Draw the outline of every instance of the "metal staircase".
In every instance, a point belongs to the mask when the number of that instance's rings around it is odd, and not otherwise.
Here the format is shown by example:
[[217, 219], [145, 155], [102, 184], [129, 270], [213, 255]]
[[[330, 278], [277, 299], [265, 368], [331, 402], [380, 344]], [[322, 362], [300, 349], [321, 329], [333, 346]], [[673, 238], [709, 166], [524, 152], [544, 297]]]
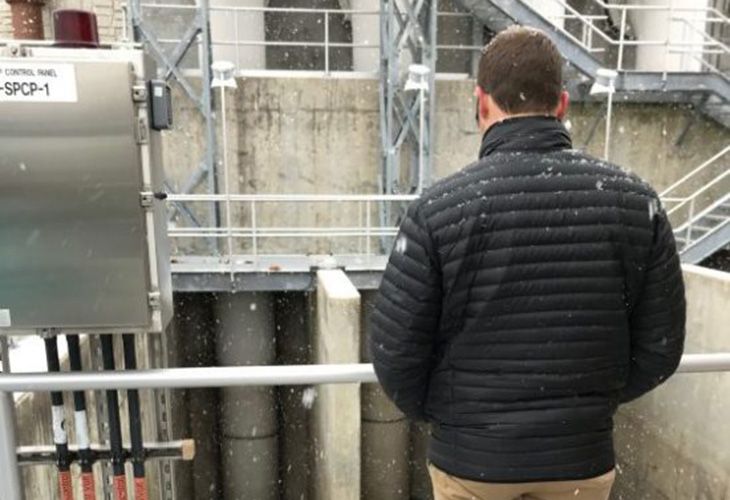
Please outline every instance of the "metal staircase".
[[[613, 46], [619, 54], [615, 63], [619, 75], [615, 83], [617, 100], [638, 102], [672, 102], [693, 104], [703, 113], [730, 129], [730, 81], [720, 70], [704, 59], [700, 62], [706, 71], [697, 72], [683, 71], [669, 71], [655, 72], [626, 70], [623, 66], [623, 52], [629, 47], [622, 39], [616, 40], [596, 26], [594, 22], [595, 16], [588, 16], [580, 12], [563, 0], [545, 0], [546, 4], [555, 3], [565, 8], [566, 15], [573, 21], [581, 23], [581, 28], [592, 36], [588, 39], [597, 39], [608, 46]], [[575, 77], [566, 80], [572, 97], [577, 100], [590, 100], [589, 90], [599, 68], [610, 66], [610, 62], [598, 59], [606, 50], [599, 49], [541, 15], [521, 0], [460, 0], [461, 4], [486, 26], [496, 32], [512, 24], [522, 24], [539, 28], [549, 35], [564, 56]], [[730, 55], [730, 46], [704, 32], [701, 56], [707, 53], [715, 55]], [[627, 5], [606, 4], [603, 0], [593, 0], [594, 4], [602, 8], [618, 10], [622, 19], [621, 33], [625, 32]], [[730, 23], [730, 19], [715, 9], [705, 9], [714, 22]], [[669, 50], [675, 42], [669, 37], [666, 43]], [[687, 50], [678, 44], [676, 50]], [[677, 21], [683, 21], [681, 15], [677, 14]]]
[[667, 213], [673, 225], [678, 248], [683, 262], [694, 264], [698, 263], [720, 249], [728, 246], [730, 239], [730, 167], [730, 146], [728, 146], [663, 191], [660, 195], [667, 209]]
[[[599, 8], [618, 10], [621, 23], [618, 41], [600, 30], [594, 23], [597, 16], [588, 16], [578, 11], [563, 0], [546, 0], [545, 4], [556, 3], [565, 9], [566, 18], [579, 22], [585, 36], [581, 38], [543, 16], [521, 0], [460, 0], [461, 4], [486, 26], [496, 32], [516, 23], [536, 27], [548, 34], [564, 56], [569, 68], [566, 82], [572, 97], [578, 100], [590, 100], [589, 89], [600, 68], [608, 66], [609, 62], [598, 58], [606, 52], [593, 46], [590, 41], [593, 36], [602, 40], [604, 44], [618, 49], [617, 61], [616, 98], [626, 101], [692, 103], [700, 112], [730, 129], [730, 79], [707, 61], [706, 54], [730, 56], [730, 46], [706, 33], [701, 33], [702, 40], [700, 52], [701, 64], [708, 71], [696, 72], [665, 71], [657, 72], [625, 70], [623, 66], [624, 35], [627, 25], [627, 12], [630, 6], [606, 3], [602, 0], [592, 0]], [[730, 243], [730, 165], [729, 146], [693, 170], [664, 191], [661, 196], [673, 225], [682, 260], [686, 263], [698, 263]], [[730, 19], [715, 9], [703, 10], [713, 21], [730, 25]], [[692, 23], [681, 17], [676, 17], [677, 22]], [[675, 41], [667, 39], [667, 51]]]
[[692, 219], [679, 226], [675, 231], [675, 237], [683, 262], [695, 264], [710, 256], [716, 251], [727, 246], [730, 239], [730, 193], [718, 200], [712, 205]]

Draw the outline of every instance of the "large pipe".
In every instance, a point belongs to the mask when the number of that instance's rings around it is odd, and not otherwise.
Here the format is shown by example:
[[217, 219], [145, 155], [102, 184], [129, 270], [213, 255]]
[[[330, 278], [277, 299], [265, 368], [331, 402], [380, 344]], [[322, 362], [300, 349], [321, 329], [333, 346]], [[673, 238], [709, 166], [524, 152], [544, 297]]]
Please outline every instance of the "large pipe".
[[[94, 457], [90, 447], [89, 431], [86, 404], [86, 400], [84, 391], [73, 391], [74, 405], [74, 421], [79, 450], [78, 453], [82, 479], [83, 500], [95, 500], [96, 496], [93, 469]], [[78, 335], [66, 335], [70, 368], [72, 372], [80, 373], [83, 369], [81, 355], [80, 340]]]
[[43, 8], [45, 5], [45, 0], [5, 0], [10, 7], [12, 20], [12, 31], [14, 39], [23, 40], [44, 40], [43, 14]]
[[[111, 455], [111, 460], [114, 477], [114, 488], [117, 500], [127, 500], [127, 496], [124, 452], [122, 442], [122, 433], [117, 389], [109, 387], [106, 391]], [[101, 337], [103, 364], [105, 371], [115, 371], [115, 366], [113, 339], [110, 334], [103, 334]]]
[[[274, 390], [270, 387], [237, 387], [222, 390], [221, 422], [224, 499], [229, 500], [273, 500], [277, 498], [278, 460], [278, 428], [276, 416]], [[275, 360], [274, 316], [272, 293], [237, 293], [220, 297], [216, 305], [216, 310], [219, 328], [217, 334], [217, 351], [219, 364], [230, 366], [273, 364]]]
[[[402, 498], [411, 498], [410, 485], [410, 455], [409, 451], [410, 423], [407, 419], [388, 398], [379, 385], [371, 384], [361, 388], [362, 434], [362, 499], [367, 500], [398, 500]], [[376, 292], [361, 292], [362, 301], [361, 328], [361, 360], [367, 362], [371, 360], [368, 339], [370, 335], [370, 319], [375, 300]]]
[[[73, 492], [72, 479], [70, 469], [70, 457], [68, 447], [68, 441], [63, 394], [59, 391], [51, 391], [52, 415], [53, 439], [56, 449], [57, 466], [58, 472], [59, 492], [61, 500], [73, 500]], [[45, 345], [46, 357], [48, 369], [50, 373], [60, 374], [60, 362], [58, 352], [57, 337], [54, 335], [44, 338]]]
[[[191, 391], [185, 391], [185, 404], [188, 408], [189, 420], [189, 437], [196, 442], [195, 460], [191, 463], [190, 483], [188, 487], [192, 493], [191, 498], [204, 498], [208, 500], [222, 500], [222, 491], [220, 465], [220, 439], [218, 411], [219, 405], [219, 391], [213, 387]], [[190, 367], [207, 367], [216, 365], [215, 331], [213, 324], [211, 295], [195, 293], [193, 294], [176, 294], [174, 331], [184, 359], [183, 366]]]
[[[133, 467], [135, 500], [147, 500], [147, 485], [145, 471], [145, 454], [142, 431], [142, 423], [140, 407], [139, 393], [137, 389], [129, 389], [127, 397], [128, 404], [131, 447], [131, 456]], [[132, 334], [124, 334], [123, 339], [125, 366], [126, 370], [137, 370], [137, 360], [135, 342], [135, 336]]]
[[[301, 385], [376, 383], [377, 379], [371, 364], [345, 364], [213, 367], [157, 369], [122, 372], [67, 373], [61, 374], [33, 373], [0, 375], [0, 392], [34, 392], [113, 389], [190, 388]], [[685, 354], [677, 373], [730, 372], [730, 353], [709, 354]]]
[[[311, 410], [302, 403], [307, 390], [304, 386], [283, 386], [278, 388], [280, 445], [280, 464], [281, 500], [305, 500], [311, 484], [310, 479], [312, 475], [311, 452], [313, 445], [310, 430], [310, 420]], [[276, 300], [277, 364], [307, 364], [311, 362], [310, 333], [312, 303], [308, 294], [295, 292], [286, 292], [278, 295]]]

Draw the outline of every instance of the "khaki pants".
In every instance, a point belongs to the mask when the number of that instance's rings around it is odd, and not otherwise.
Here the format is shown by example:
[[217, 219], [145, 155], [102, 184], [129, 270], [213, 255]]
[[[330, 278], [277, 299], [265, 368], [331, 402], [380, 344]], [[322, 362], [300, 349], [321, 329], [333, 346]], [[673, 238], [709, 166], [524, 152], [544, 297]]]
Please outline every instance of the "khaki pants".
[[597, 477], [583, 480], [523, 483], [488, 483], [468, 480], [455, 477], [448, 474], [429, 463], [429, 470], [433, 485], [435, 500], [608, 500], [615, 477], [615, 470]]

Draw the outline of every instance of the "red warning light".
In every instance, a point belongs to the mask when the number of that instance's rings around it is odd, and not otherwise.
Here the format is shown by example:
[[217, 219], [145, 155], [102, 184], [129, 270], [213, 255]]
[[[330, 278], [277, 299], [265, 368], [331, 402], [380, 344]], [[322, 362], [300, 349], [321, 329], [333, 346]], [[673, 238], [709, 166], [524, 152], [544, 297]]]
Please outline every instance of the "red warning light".
[[99, 47], [99, 39], [96, 15], [91, 12], [81, 10], [67, 9], [57, 10], [53, 13], [54, 36], [56, 41], [56, 45], [62, 47], [78, 47], [95, 48]]

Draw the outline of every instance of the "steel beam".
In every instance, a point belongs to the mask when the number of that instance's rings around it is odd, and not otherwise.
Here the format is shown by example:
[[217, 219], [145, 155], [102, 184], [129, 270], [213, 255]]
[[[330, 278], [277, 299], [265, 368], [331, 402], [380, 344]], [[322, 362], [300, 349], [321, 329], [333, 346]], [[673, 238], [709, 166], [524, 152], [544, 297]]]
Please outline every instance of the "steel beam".
[[[153, 29], [144, 19], [140, 0], [130, 0], [130, 23], [135, 42], [144, 42], [146, 48], [162, 66], [164, 76], [166, 80], [174, 79], [200, 112], [205, 120], [205, 150], [201, 170], [206, 174], [208, 194], [216, 194], [218, 186], [217, 165], [218, 156], [215, 131], [214, 98], [211, 88], [212, 76], [210, 66], [212, 62], [212, 47], [208, 0], [199, 0], [197, 13], [174, 49], [169, 55], [155, 34]], [[183, 73], [180, 65], [197, 40], [200, 44], [201, 89], [199, 93]], [[207, 222], [210, 227], [220, 227], [220, 211], [217, 203], [209, 202]], [[199, 225], [196, 218], [188, 208], [183, 208], [179, 202], [176, 209], [181, 209], [188, 219], [195, 225]], [[218, 253], [218, 242], [213, 239], [208, 239], [209, 247], [213, 253]], [[197, 172], [195, 186], [204, 179], [197, 178]]]

